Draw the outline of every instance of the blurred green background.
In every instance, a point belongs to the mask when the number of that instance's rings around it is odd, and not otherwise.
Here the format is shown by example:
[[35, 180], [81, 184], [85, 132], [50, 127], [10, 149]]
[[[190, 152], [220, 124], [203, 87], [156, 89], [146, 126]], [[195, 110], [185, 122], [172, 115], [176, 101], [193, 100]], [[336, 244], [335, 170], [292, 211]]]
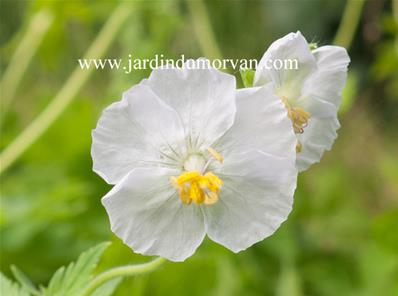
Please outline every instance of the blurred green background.
[[[361, 0], [346, 6], [346, 1], [322, 1], [133, 1], [127, 10], [132, 10], [122, 23], [114, 26], [109, 38], [93, 50], [105, 49], [104, 57], [125, 58], [132, 53], [134, 57], [151, 58], [158, 53], [174, 59], [183, 54], [188, 57], [260, 58], [271, 42], [292, 31], [300, 30], [308, 40], [317, 42], [321, 45], [336, 42], [349, 48], [351, 63], [340, 116], [342, 126], [332, 151], [325, 154], [321, 162], [300, 175], [293, 211], [288, 221], [271, 237], [236, 255], [208, 240], [185, 263], [167, 263], [152, 274], [125, 279], [114, 295], [275, 295], [279, 296], [314, 295], [373, 295], [398, 296], [398, 29], [397, 24], [398, 4], [382, 0], [366, 1], [361, 11]], [[87, 82], [79, 75], [66, 92], [71, 98], [46, 125], [41, 136], [30, 144], [24, 136], [20, 142], [26, 149], [1, 175], [1, 271], [11, 278], [10, 265], [15, 264], [37, 283], [45, 285], [58, 267], [76, 259], [82, 251], [102, 241], [114, 241], [102, 258], [98, 271], [117, 265], [146, 261], [150, 259], [135, 254], [112, 235], [100, 199], [111, 187], [93, 172], [90, 154], [91, 133], [103, 108], [121, 97], [122, 92], [149, 75], [149, 71], [137, 71], [127, 74], [117, 71], [104, 70], [87, 73]], [[85, 53], [119, 4], [113, 1], [2, 1], [0, 12], [1, 73], [3, 78], [9, 65], [12, 71], [8, 85], [1, 85], [1, 148], [3, 152], [57, 96]], [[23, 42], [28, 44], [22, 52], [17, 51]], [[360, 22], [355, 30], [357, 15]], [[76, 81], [84, 81], [79, 88]], [[240, 83], [239, 73], [234, 73]], [[37, 127], [27, 134], [37, 132]]]

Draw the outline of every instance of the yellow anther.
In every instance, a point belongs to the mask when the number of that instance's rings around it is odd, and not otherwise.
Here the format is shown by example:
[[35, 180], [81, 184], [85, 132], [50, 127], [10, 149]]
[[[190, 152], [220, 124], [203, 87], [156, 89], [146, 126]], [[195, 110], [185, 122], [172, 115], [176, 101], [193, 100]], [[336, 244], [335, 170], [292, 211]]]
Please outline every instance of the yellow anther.
[[286, 108], [287, 108], [288, 116], [292, 121], [295, 134], [296, 133], [300, 133], [301, 135], [304, 131], [304, 128], [308, 125], [308, 121], [311, 115], [311, 114], [300, 107], [292, 107], [288, 101], [286, 97], [281, 97], [282, 102], [284, 103]]
[[218, 194], [214, 192], [208, 192], [205, 197], [205, 199], [204, 204], [206, 205], [210, 205], [214, 204], [218, 201], [219, 197], [218, 199]]
[[201, 175], [199, 171], [192, 171], [190, 172], [186, 172], [180, 175], [177, 179], [177, 183], [180, 184], [184, 184], [184, 183], [193, 181], [199, 179]]
[[302, 145], [300, 141], [297, 141], [296, 148], [296, 152], [299, 153], [300, 153], [302, 149]]
[[224, 159], [222, 155], [214, 149], [212, 147], [208, 147], [207, 149], [208, 151], [211, 155], [215, 159], [221, 163], [225, 160]]
[[190, 191], [185, 188], [183, 188], [179, 190], [179, 196], [182, 202], [185, 204], [189, 205], [192, 201], [192, 199], [190, 197]]
[[310, 113], [299, 107], [291, 107], [288, 111], [288, 115], [291, 119], [293, 123], [293, 126], [295, 133], [300, 133], [300, 134], [304, 132], [304, 128], [308, 125], [308, 120], [310, 117]]
[[196, 204], [200, 204], [204, 202], [205, 198], [205, 194], [204, 190], [200, 187], [198, 182], [191, 182], [190, 185], [189, 192], [189, 196], [190, 200], [194, 201]]
[[223, 183], [221, 179], [220, 179], [214, 174], [210, 172], [209, 172], [207, 173], [206, 173], [203, 179], [206, 180], [206, 186], [210, 191], [214, 192], [218, 192], [218, 191], [223, 185]]
[[176, 188], [179, 194], [181, 201], [185, 204], [190, 204], [192, 201], [196, 204], [204, 204], [208, 205], [216, 203], [218, 199], [218, 194], [223, 184], [222, 180], [217, 177], [213, 172], [209, 172], [204, 175], [197, 171], [192, 171], [188, 172], [183, 172], [180, 176], [176, 177], [171, 177], [170, 180], [171, 184]]

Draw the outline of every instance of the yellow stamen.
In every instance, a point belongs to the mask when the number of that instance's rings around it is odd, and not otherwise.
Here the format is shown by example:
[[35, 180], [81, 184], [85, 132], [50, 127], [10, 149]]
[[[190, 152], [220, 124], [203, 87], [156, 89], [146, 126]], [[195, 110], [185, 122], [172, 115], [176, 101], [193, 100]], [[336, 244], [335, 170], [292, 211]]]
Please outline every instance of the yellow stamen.
[[218, 201], [219, 197], [218, 199], [218, 194], [214, 192], [210, 192], [206, 194], [204, 204], [206, 205], [210, 205], [214, 204]]
[[302, 149], [302, 145], [300, 141], [297, 141], [296, 148], [296, 152], [299, 153], [300, 153]]
[[222, 180], [217, 177], [214, 173], [210, 172], [203, 175], [198, 171], [192, 171], [188, 172], [183, 172], [180, 176], [176, 177], [171, 177], [170, 180], [171, 184], [176, 188], [179, 194], [181, 201], [185, 204], [190, 204], [192, 201], [196, 204], [203, 204], [210, 205], [216, 203], [218, 200], [218, 193], [223, 185]]
[[224, 159], [224, 157], [218, 152], [214, 149], [210, 147], [206, 149], [208, 150], [208, 151], [214, 158], [214, 159], [218, 160], [221, 163], [223, 163]]
[[205, 198], [205, 193], [203, 189], [199, 186], [198, 182], [192, 182], [190, 183], [189, 194], [189, 198], [197, 204], [200, 204], [204, 202]]
[[308, 121], [311, 115], [311, 114], [300, 107], [292, 107], [288, 101], [286, 97], [281, 97], [282, 102], [284, 103], [288, 113], [288, 117], [292, 120], [293, 126], [295, 133], [300, 133], [301, 135], [304, 131], [304, 128], [308, 125]]

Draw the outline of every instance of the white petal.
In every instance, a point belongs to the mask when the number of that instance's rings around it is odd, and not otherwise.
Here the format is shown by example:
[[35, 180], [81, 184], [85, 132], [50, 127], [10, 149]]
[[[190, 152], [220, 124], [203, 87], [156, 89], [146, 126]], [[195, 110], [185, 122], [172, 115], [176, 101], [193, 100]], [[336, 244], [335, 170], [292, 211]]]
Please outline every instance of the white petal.
[[336, 116], [337, 112], [337, 108], [334, 104], [329, 101], [324, 100], [313, 95], [305, 97], [303, 95], [300, 99], [295, 102], [294, 106], [297, 107], [297, 106], [302, 108], [306, 111], [310, 113], [311, 117], [316, 118], [332, 117]]
[[223, 155], [236, 151], [243, 152], [254, 149], [275, 155], [280, 156], [294, 157], [295, 153], [296, 139], [292, 127], [291, 120], [288, 118], [286, 109], [281, 100], [274, 93], [272, 84], [261, 87], [240, 89], [237, 91], [236, 106], [237, 110], [234, 125], [227, 132], [217, 143], [214, 148]]
[[184, 152], [180, 149], [184, 146], [184, 130], [176, 112], [160, 100], [147, 86], [137, 85], [124, 93], [122, 100], [113, 104], [105, 109], [92, 135], [93, 139], [92, 149], [93, 169], [110, 184], [115, 184], [134, 168], [141, 165], [175, 165], [178, 155]]
[[337, 135], [337, 130], [340, 126], [339, 122], [337, 117], [330, 117], [328, 118], [310, 118], [308, 125], [305, 130], [303, 134], [298, 135], [298, 138], [302, 145], [302, 149], [300, 153], [297, 154], [297, 166], [300, 171], [305, 171], [308, 167], [314, 163], [319, 162], [325, 150], [330, 150]]
[[[257, 86], [263, 85], [268, 82], [273, 82], [277, 91], [278, 95], [286, 97], [290, 99], [297, 99], [300, 95], [303, 83], [306, 78], [316, 67], [315, 59], [309, 48], [309, 46], [307, 42], [300, 32], [295, 33], [291, 33], [275, 41], [268, 49], [260, 61], [257, 67], [254, 79], [254, 85]], [[285, 69], [283, 68], [278, 70], [274, 67], [267, 69], [271, 65], [270, 62], [278, 59], [282, 61], [297, 60], [297, 69]]]
[[212, 240], [221, 244], [235, 252], [243, 250], [271, 235], [288, 216], [292, 208], [293, 196], [296, 185], [297, 172], [294, 161], [290, 158], [283, 158], [277, 157], [257, 151], [252, 151], [247, 153], [231, 155], [226, 159], [221, 171], [215, 173], [224, 181], [224, 185], [221, 189], [219, 201], [213, 205], [202, 208], [205, 215], [206, 230], [208, 235]]
[[324, 46], [312, 51], [317, 61], [317, 69], [307, 80], [304, 85], [302, 95], [310, 99], [314, 98], [320, 100], [328, 102], [334, 105], [336, 110], [339, 107], [341, 99], [341, 93], [346, 81], [347, 72], [347, 68], [350, 61], [348, 54], [344, 48], [336, 46]]
[[169, 177], [179, 172], [164, 168], [144, 169], [139, 168], [132, 171], [101, 200], [109, 216], [112, 231], [136, 252], [141, 254], [161, 256], [173, 261], [182, 261], [193, 254], [204, 238], [205, 234], [203, 215], [198, 206], [182, 204], [174, 188], [170, 185]]
[[202, 145], [209, 145], [217, 139], [228, 130], [233, 123], [235, 112], [235, 77], [212, 68], [208, 69], [192, 69], [192, 67], [197, 67], [208, 60], [202, 59], [194, 61], [190, 60], [185, 64], [183, 69], [169, 69], [161, 68], [153, 70], [149, 78], [144, 83], [150, 86], [153, 91], [167, 104], [176, 110], [190, 136], [190, 143], [196, 148]]

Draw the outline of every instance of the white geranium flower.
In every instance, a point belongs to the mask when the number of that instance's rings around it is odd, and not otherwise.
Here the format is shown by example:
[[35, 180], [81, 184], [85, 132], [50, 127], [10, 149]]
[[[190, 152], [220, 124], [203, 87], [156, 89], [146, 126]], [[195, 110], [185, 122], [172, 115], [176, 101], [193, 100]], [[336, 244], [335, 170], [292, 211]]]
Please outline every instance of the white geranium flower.
[[[336, 131], [340, 126], [337, 117], [337, 112], [341, 99], [341, 93], [346, 80], [347, 69], [350, 59], [345, 49], [337, 46], [323, 46], [311, 51], [309, 45], [301, 33], [297, 32], [289, 34], [273, 43], [264, 54], [257, 68], [254, 79], [254, 85], [259, 86], [270, 82], [274, 84], [275, 92], [283, 102], [293, 123], [294, 130], [297, 136], [297, 166], [300, 171], [306, 170], [312, 164], [319, 161], [325, 150], [330, 150], [337, 135]], [[298, 61], [298, 69], [277, 69], [269, 66], [277, 59], [285, 61]]]
[[[234, 77], [214, 69], [191, 70], [185, 69], [158, 69], [153, 71], [148, 80], [144, 80], [123, 94], [122, 100], [111, 105], [103, 113], [93, 134], [92, 154], [95, 171], [109, 183], [116, 185], [102, 200], [109, 216], [112, 231], [136, 252], [147, 255], [159, 255], [173, 261], [182, 261], [191, 256], [207, 234], [209, 238], [235, 252], [243, 250], [273, 233], [287, 217], [292, 208], [292, 199], [296, 183], [295, 152], [296, 140], [284, 107], [269, 87], [254, 88], [236, 91]], [[203, 60], [189, 62], [195, 64]]]

